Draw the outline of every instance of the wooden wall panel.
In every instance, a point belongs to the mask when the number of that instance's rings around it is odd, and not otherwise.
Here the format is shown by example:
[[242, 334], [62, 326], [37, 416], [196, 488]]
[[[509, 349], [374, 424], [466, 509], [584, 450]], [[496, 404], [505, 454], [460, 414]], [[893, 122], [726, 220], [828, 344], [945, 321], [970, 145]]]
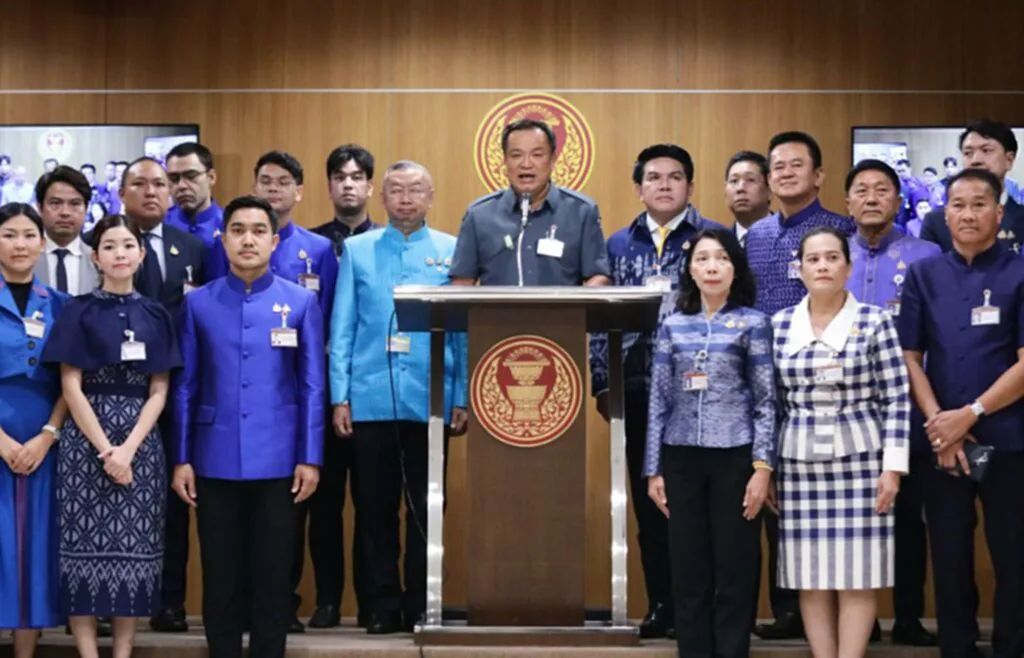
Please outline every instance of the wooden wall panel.
[[[872, 124], [957, 125], [982, 114], [1024, 124], [1024, 64], [1008, 55], [1007, 46], [1020, 40], [1024, 4], [981, 0], [972, 7], [916, 0], [880, 7], [872, 0], [818, 4], [812, 11], [800, 0], [662, 3], [650, 11], [628, 0], [504, 3], [470, 0], [385, 0], [379, 3], [214, 0], [165, 6], [113, 1], [53, 0], [45, 5], [19, 4], [0, 24], [0, 123], [196, 122], [217, 159], [219, 201], [250, 191], [254, 161], [266, 149], [286, 149], [303, 161], [307, 182], [297, 221], [310, 227], [331, 216], [323, 168], [328, 151], [344, 142], [359, 142], [376, 154], [379, 172], [396, 159], [416, 159], [431, 170], [437, 192], [430, 225], [455, 233], [467, 203], [485, 193], [472, 159], [475, 132], [486, 111], [515, 90], [555, 89], [581, 111], [593, 132], [597, 159], [585, 191], [601, 205], [606, 235], [624, 226], [642, 210], [629, 176], [636, 153], [653, 142], [678, 142], [690, 150], [696, 162], [695, 204], [708, 216], [728, 223], [722, 184], [726, 159], [739, 149], [764, 150], [772, 133], [786, 129], [806, 129], [822, 142], [826, 173], [822, 198], [831, 209], [843, 210], [842, 182], [850, 160], [850, 126]], [[607, 607], [609, 596], [608, 427], [588, 408], [587, 601], [591, 607]], [[464, 540], [466, 501], [465, 440], [452, 444], [449, 465], [445, 599], [450, 606], [464, 602], [463, 564], [472, 552]], [[629, 613], [642, 616], [645, 599], [631, 517]], [[984, 615], [990, 615], [991, 567], [983, 548], [977, 558]], [[200, 611], [198, 558], [190, 571], [189, 610]], [[302, 589], [307, 613], [312, 604], [312, 573], [307, 567]], [[345, 613], [354, 613], [351, 588], [346, 588]], [[382, 220], [379, 196], [371, 201], [371, 213]], [[55, 93], [11, 93], [28, 89], [52, 89]], [[887, 595], [883, 595], [881, 613], [891, 614]]]

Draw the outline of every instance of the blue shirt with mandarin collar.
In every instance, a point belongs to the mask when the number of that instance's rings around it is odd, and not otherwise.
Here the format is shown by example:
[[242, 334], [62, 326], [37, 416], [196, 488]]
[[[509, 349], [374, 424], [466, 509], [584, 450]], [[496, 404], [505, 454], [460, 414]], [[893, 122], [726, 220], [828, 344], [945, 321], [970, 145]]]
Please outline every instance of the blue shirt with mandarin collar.
[[801, 279], [790, 277], [790, 263], [794, 261], [803, 235], [811, 229], [821, 226], [831, 226], [849, 235], [855, 230], [855, 225], [848, 217], [826, 210], [816, 198], [808, 207], [784, 219], [781, 212], [754, 224], [746, 234], [746, 249], [748, 261], [756, 282], [757, 298], [754, 308], [769, 315], [800, 303], [806, 293], [806, 289]]
[[[905, 283], [909, 266], [914, 262], [941, 255], [941, 249], [934, 243], [912, 237], [904, 233], [899, 227], [893, 226], [874, 248], [859, 232], [849, 239], [852, 264], [852, 271], [846, 287], [859, 301], [885, 309], [897, 317], [900, 310], [899, 302]], [[923, 428], [924, 418], [916, 405], [912, 405], [910, 443], [913, 452], [930, 452]]]
[[[319, 276], [319, 290], [315, 291], [322, 311], [324, 323], [324, 334], [327, 334], [333, 303], [338, 270], [338, 260], [335, 254], [333, 244], [329, 239], [297, 225], [292, 221], [278, 230], [279, 242], [270, 259], [270, 272], [293, 283], [301, 283], [300, 276], [309, 273]], [[213, 280], [226, 275], [230, 268], [222, 242], [218, 240], [214, 246], [211, 260], [210, 273], [206, 280]]]
[[[323, 457], [325, 378], [323, 319], [314, 293], [267, 272], [249, 286], [231, 272], [187, 295], [178, 324], [184, 367], [174, 384], [172, 455], [175, 464], [191, 464], [200, 477], [234, 480], [255, 480], [291, 477], [297, 464], [321, 466]], [[290, 308], [283, 321], [298, 333], [296, 347], [272, 346], [272, 330], [282, 327], [281, 306]]]
[[[1024, 261], [1012, 250], [998, 242], [968, 263], [956, 250], [912, 264], [909, 268], [897, 324], [903, 349], [926, 354], [926, 372], [940, 408], [944, 410], [958, 409], [975, 401], [1008, 369], [1018, 362], [1017, 350], [1024, 347]], [[980, 443], [1008, 451], [1024, 451], [1024, 400], [1020, 400], [1004, 409], [980, 418], [970, 432]], [[986, 304], [986, 290], [989, 305], [999, 308], [999, 324], [976, 326], [972, 324], [972, 310]]]

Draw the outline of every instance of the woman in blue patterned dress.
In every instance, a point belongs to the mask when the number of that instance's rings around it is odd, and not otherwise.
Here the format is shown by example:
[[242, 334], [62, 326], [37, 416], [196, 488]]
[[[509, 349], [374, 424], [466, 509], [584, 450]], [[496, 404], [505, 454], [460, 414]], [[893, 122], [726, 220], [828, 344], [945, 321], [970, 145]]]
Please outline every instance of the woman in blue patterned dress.
[[771, 353], [771, 326], [768, 316], [751, 308], [755, 299], [754, 280], [736, 236], [726, 229], [706, 229], [696, 236], [681, 268], [677, 312], [667, 317], [658, 331], [651, 374], [650, 407], [644, 475], [648, 477], [649, 496], [668, 518], [673, 600], [679, 656], [746, 658], [750, 652], [750, 637], [755, 619], [760, 558], [760, 523], [755, 522], [768, 495], [775, 456], [775, 379]]
[[45, 245], [42, 220], [31, 206], [14, 202], [0, 208], [0, 400], [0, 578], [0, 629], [14, 629], [14, 658], [28, 658], [33, 655], [40, 629], [60, 624], [60, 615], [57, 558], [58, 537], [55, 492], [56, 451], [52, 449], [67, 408], [60, 400], [60, 387], [56, 373], [41, 367], [38, 360], [66, 296], [40, 284], [32, 273]]
[[127, 658], [132, 651], [136, 618], [152, 616], [160, 599], [166, 481], [164, 450], [156, 422], [166, 402], [169, 372], [181, 365], [173, 322], [161, 305], [134, 292], [133, 277], [144, 256], [143, 239], [134, 221], [122, 216], [109, 216], [98, 223], [93, 233], [94, 259], [104, 283], [96, 292], [71, 299], [60, 315], [44, 353], [45, 362], [60, 364], [62, 388], [71, 416], [65, 423], [58, 463], [58, 498], [60, 529], [60, 584], [63, 601], [81, 657], [96, 657], [96, 617], [113, 617], [114, 658]]

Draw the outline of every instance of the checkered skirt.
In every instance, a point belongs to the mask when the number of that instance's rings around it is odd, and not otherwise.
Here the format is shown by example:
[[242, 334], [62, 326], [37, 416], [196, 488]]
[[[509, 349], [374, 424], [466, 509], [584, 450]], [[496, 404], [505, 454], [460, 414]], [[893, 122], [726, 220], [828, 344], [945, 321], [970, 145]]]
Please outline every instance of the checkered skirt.
[[781, 458], [778, 487], [780, 512], [779, 527], [779, 586], [786, 589], [805, 590], [853, 590], [887, 588], [894, 583], [894, 510], [880, 516], [875, 510], [878, 480], [882, 470], [882, 451], [870, 451], [826, 461], [802, 461]]

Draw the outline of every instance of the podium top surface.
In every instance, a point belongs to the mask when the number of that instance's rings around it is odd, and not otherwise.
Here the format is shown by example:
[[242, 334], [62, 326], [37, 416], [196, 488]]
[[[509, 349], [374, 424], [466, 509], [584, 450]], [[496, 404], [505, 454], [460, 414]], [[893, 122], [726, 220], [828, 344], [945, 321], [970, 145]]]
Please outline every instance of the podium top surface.
[[469, 308], [504, 308], [553, 306], [583, 310], [586, 314], [587, 332], [615, 331], [653, 331], [657, 326], [662, 294], [655, 290], [643, 287], [616, 287], [546, 286], [526, 287], [504, 286], [436, 286], [406, 285], [395, 287], [393, 293], [398, 325], [400, 331], [427, 331], [432, 330], [467, 331]]

